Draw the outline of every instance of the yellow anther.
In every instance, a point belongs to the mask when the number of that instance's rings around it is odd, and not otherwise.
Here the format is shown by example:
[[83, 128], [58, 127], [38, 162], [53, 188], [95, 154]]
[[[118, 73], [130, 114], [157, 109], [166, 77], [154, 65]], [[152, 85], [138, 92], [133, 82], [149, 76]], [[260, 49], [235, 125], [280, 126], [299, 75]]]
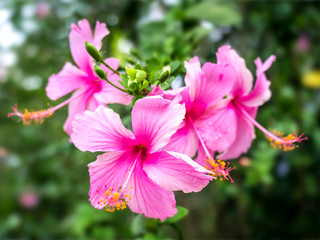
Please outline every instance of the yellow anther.
[[234, 169], [236, 168], [232, 167], [234, 168], [229, 167], [229, 163], [227, 163], [219, 159], [214, 160], [216, 159], [206, 157], [205, 161], [209, 164], [204, 166], [206, 167], [205, 168], [213, 173], [208, 175], [210, 175], [214, 177], [219, 177], [220, 181], [224, 180], [222, 179], [228, 179], [229, 177], [232, 183], [233, 181], [228, 173]]
[[114, 189], [110, 187], [103, 195], [103, 199], [100, 199], [100, 203], [99, 201], [100, 206], [105, 206], [105, 209], [106, 211], [111, 213], [115, 211], [116, 210], [122, 210], [126, 208], [126, 203], [128, 203], [128, 200], [132, 200], [131, 199], [130, 195], [126, 194], [124, 194], [124, 190], [120, 187], [117, 191], [114, 191]]
[[298, 137], [297, 134], [289, 134], [288, 136], [282, 137], [285, 135], [279, 131], [275, 130], [272, 132], [276, 135], [275, 136], [274, 138], [269, 136], [266, 138], [270, 141], [270, 145], [274, 148], [277, 148], [284, 151], [289, 151], [295, 149], [297, 146], [295, 144], [307, 139], [306, 137], [304, 138], [302, 138], [303, 134]]
[[18, 112], [17, 107], [18, 106], [16, 106], [12, 108], [14, 112], [7, 115], [10, 117], [13, 116], [17, 116], [21, 118], [23, 122], [24, 125], [28, 125], [32, 123], [33, 120], [36, 123], [43, 123], [43, 121], [44, 119], [49, 117], [53, 114], [54, 110], [50, 108], [44, 110], [36, 111], [30, 111], [26, 109], [25, 108], [24, 113], [22, 113]]
[[115, 201], [119, 199], [119, 193], [117, 192], [115, 192], [113, 197]]

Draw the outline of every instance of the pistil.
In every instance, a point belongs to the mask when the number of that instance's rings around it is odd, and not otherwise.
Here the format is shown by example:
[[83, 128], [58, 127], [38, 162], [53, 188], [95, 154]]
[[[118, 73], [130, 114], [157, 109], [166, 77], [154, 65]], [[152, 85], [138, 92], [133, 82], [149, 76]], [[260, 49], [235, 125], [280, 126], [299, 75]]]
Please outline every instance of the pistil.
[[250, 116], [240, 104], [235, 102], [235, 104], [239, 110], [246, 119], [253, 124], [265, 134], [267, 139], [269, 140], [272, 147], [277, 148], [284, 151], [289, 151], [294, 149], [298, 147], [295, 143], [299, 143], [304, 140], [305, 140], [309, 139], [307, 137], [303, 137], [305, 133], [303, 133], [299, 136], [297, 135], [297, 131], [295, 131], [295, 134], [288, 134], [290, 135], [284, 137], [284, 133], [278, 132], [280, 131], [274, 130], [273, 133], [272, 133], [267, 130]]
[[21, 118], [24, 125], [28, 125], [32, 123], [33, 122], [42, 124], [44, 120], [44, 119], [49, 117], [57, 110], [63, 107], [79, 97], [83, 96], [86, 92], [87, 91], [83, 91], [78, 94], [76, 94], [71, 97], [65, 101], [61, 103], [56, 106], [41, 110], [37, 111], [36, 111], [25, 109], [24, 113], [19, 112], [18, 109], [17, 104], [13, 107], [12, 108], [14, 112], [8, 114], [8, 117], [15, 116], [19, 116], [17, 117]]
[[128, 173], [125, 179], [121, 185], [117, 185], [118, 189], [116, 191], [115, 188], [110, 187], [105, 193], [98, 203], [100, 206], [104, 206], [106, 211], [109, 212], [115, 212], [115, 210], [124, 210], [129, 200], [131, 200], [131, 196], [125, 193], [129, 190], [133, 188], [131, 185], [131, 187], [127, 187], [129, 180], [138, 161], [141, 153], [142, 151], [142, 147], [139, 151], [137, 156], [135, 160], [132, 164], [128, 169], [129, 169]]
[[222, 159], [214, 159], [210, 153], [201, 136], [195, 126], [192, 119], [189, 115], [187, 115], [190, 122], [196, 134], [205, 153], [206, 154], [204, 159], [206, 163], [204, 167], [208, 170], [212, 172], [212, 175], [216, 180], [218, 176], [219, 177], [221, 182], [224, 179], [229, 180], [229, 178], [232, 183], [234, 181], [233, 180], [230, 175], [229, 172], [237, 168], [233, 167], [234, 168], [229, 167], [230, 162], [226, 163], [227, 162], [220, 160]]

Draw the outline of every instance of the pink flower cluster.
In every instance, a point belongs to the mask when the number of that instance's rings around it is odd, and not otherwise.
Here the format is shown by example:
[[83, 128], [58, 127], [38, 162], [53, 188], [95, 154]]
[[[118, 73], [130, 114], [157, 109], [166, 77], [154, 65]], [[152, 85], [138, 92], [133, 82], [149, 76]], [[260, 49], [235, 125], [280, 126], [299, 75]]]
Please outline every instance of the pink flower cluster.
[[[213, 179], [231, 179], [229, 172], [233, 169], [224, 160], [237, 158], [248, 150], [255, 136], [254, 127], [260, 129], [271, 142], [273, 146], [286, 150], [295, 149], [295, 143], [306, 139], [293, 134], [284, 137], [277, 132], [271, 133], [255, 121], [258, 108], [271, 98], [270, 83], [264, 73], [275, 60], [275, 56], [271, 56], [264, 62], [259, 58], [255, 59], [256, 68], [256, 80], [253, 88], [253, 76], [247, 68], [244, 60], [228, 45], [220, 47], [217, 53], [217, 64], [206, 62], [202, 67], [197, 56], [185, 63], [186, 72], [185, 81], [186, 86], [175, 90], [162, 91], [160, 87], [154, 87], [148, 96], [137, 101], [132, 110], [132, 132], [124, 127], [118, 114], [105, 105], [109, 103], [131, 104], [132, 97], [120, 91], [99, 77], [93, 70], [94, 62], [91, 56], [85, 50], [85, 40], [91, 43], [100, 50], [102, 40], [109, 32], [105, 25], [97, 22], [94, 35], [87, 20], [83, 20], [72, 26], [72, 30], [69, 36], [72, 56], [77, 66], [67, 63], [59, 73], [50, 77], [46, 90], [49, 98], [55, 100], [73, 91], [72, 97], [57, 106], [42, 111], [19, 113], [15, 107], [12, 115], [20, 116], [26, 124], [34, 120], [40, 121], [65, 105], [69, 104], [69, 115], [64, 127], [74, 145], [82, 151], [105, 152], [97, 157], [96, 161], [89, 164], [90, 184], [89, 199], [94, 207], [111, 212], [129, 207], [132, 211], [163, 220], [176, 214], [174, 191], [181, 190], [186, 193], [200, 191]], [[120, 76], [105, 67], [103, 69], [112, 83], [119, 87]], [[114, 70], [120, 65], [118, 59], [110, 58], [105, 60]], [[195, 161], [191, 159], [197, 155]]]

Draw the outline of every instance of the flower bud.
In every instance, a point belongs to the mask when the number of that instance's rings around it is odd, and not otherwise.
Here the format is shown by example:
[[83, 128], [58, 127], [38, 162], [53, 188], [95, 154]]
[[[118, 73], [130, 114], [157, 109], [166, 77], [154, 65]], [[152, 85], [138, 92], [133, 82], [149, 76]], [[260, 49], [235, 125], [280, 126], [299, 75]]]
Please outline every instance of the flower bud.
[[100, 78], [105, 79], [106, 77], [106, 73], [105, 72], [100, 66], [96, 65], [95, 64], [94, 69], [95, 71]]
[[169, 71], [168, 70], [164, 71], [162, 74], [161, 72], [160, 79], [161, 84], [162, 83], [166, 81], [168, 79], [169, 75]]
[[136, 69], [128, 68], [126, 68], [126, 72], [130, 79], [135, 80], [136, 79], [136, 75], [137, 71]]
[[141, 70], [137, 70], [136, 75], [136, 80], [139, 82], [145, 79], [147, 74], [146, 73], [146, 72]]
[[87, 51], [90, 55], [96, 62], [100, 62], [102, 59], [102, 54], [98, 51], [94, 45], [87, 41], [85, 41], [85, 47]]

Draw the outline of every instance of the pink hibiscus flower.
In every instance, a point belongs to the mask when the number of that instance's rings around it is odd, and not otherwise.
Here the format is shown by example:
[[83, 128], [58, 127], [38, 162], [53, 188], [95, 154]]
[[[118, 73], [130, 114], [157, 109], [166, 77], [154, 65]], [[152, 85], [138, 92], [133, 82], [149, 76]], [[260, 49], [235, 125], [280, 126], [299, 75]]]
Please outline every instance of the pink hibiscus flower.
[[[224, 132], [229, 131], [228, 139], [230, 144], [226, 149], [219, 149], [225, 152], [219, 156], [223, 159], [237, 158], [241, 154], [246, 152], [249, 148], [253, 139], [255, 138], [254, 125], [263, 132], [271, 142], [273, 146], [277, 146], [285, 151], [295, 149], [294, 143], [307, 139], [308, 138], [302, 138], [303, 134], [300, 137], [295, 134], [291, 134], [285, 137], [277, 132], [271, 133], [261, 126], [255, 119], [258, 107], [270, 99], [271, 95], [270, 87], [270, 83], [267, 79], [264, 73], [271, 65], [275, 61], [276, 57], [272, 55], [263, 63], [259, 57], [255, 61], [257, 68], [256, 74], [257, 78], [254, 88], [252, 90], [253, 78], [250, 72], [247, 68], [244, 60], [229, 46], [224, 46], [218, 49], [217, 58], [218, 64], [228, 64], [234, 67], [236, 71], [236, 80], [227, 98], [222, 101], [216, 106], [212, 116], [209, 120], [216, 128], [225, 129]], [[225, 138], [224, 134], [220, 136], [211, 136], [207, 133], [203, 133], [210, 146], [219, 143], [221, 138]]]
[[147, 217], [163, 219], [176, 215], [175, 198], [172, 191], [181, 190], [185, 192], [200, 191], [212, 178], [209, 171], [196, 163], [186, 155], [161, 149], [169, 142], [170, 137], [177, 129], [185, 114], [185, 107], [177, 103], [176, 99], [172, 101], [166, 100], [159, 96], [147, 97], [137, 101], [132, 111], [132, 123], [133, 133], [123, 126], [118, 114], [102, 106], [98, 107], [95, 112], [86, 111], [76, 116], [73, 126], [72, 140], [76, 147], [83, 151], [101, 151], [106, 153], [99, 155], [96, 161], [89, 164], [90, 182], [89, 199], [94, 207], [100, 209], [104, 208], [110, 212], [123, 209], [128, 205], [132, 211], [143, 214]]
[[[167, 99], [173, 99], [178, 93], [182, 98], [181, 103], [185, 104], [186, 110], [185, 119], [175, 134], [171, 137], [170, 141], [164, 149], [174, 151], [186, 154], [192, 158], [198, 150], [198, 155], [197, 159], [201, 159], [200, 164], [205, 166], [209, 170], [213, 172], [216, 176], [233, 181], [228, 173], [235, 168], [229, 168], [229, 164], [213, 158], [213, 152], [217, 150], [225, 150], [233, 139], [232, 132], [223, 128], [218, 128], [213, 125], [210, 118], [212, 117], [212, 110], [232, 88], [235, 80], [235, 72], [232, 66], [224, 64], [205, 63], [202, 69], [198, 57], [194, 57], [189, 62], [185, 62], [187, 73], [185, 79], [186, 87], [175, 90], [171, 90], [162, 92], [161, 88], [157, 88], [149, 95], [161, 95]], [[217, 142], [207, 141], [207, 138], [211, 138], [222, 135], [226, 136]], [[224, 124], [228, 125], [229, 121], [225, 121]]]
[[[132, 98], [125, 93], [118, 90], [105, 81], [100, 79], [94, 71], [94, 62], [92, 58], [87, 52], [85, 48], [85, 40], [91, 43], [99, 50], [102, 44], [101, 42], [104, 37], [109, 34], [109, 30], [106, 28], [106, 24], [97, 22], [95, 27], [95, 31], [93, 35], [88, 21], [84, 19], [78, 22], [78, 25], [72, 24], [71, 27], [72, 29], [69, 36], [71, 52], [77, 67], [68, 62], [58, 74], [53, 74], [50, 78], [46, 88], [47, 96], [52, 100], [56, 100], [69, 93], [75, 90], [71, 98], [56, 106], [45, 110], [34, 112], [25, 111], [25, 113], [18, 113], [16, 106], [13, 113], [8, 116], [16, 115], [22, 118], [24, 123], [29, 125], [32, 121], [41, 122], [45, 118], [50, 116], [57, 110], [65, 105], [69, 104], [69, 114], [64, 126], [64, 130], [70, 135], [72, 131], [72, 127], [71, 123], [77, 113], [84, 112], [86, 109], [94, 111], [100, 104], [116, 103], [129, 104]], [[120, 86], [119, 81], [120, 77], [104, 66], [100, 66], [107, 72], [107, 78], [116, 85]], [[113, 58], [109, 58], [104, 61], [115, 70], [119, 65], [119, 60]]]

